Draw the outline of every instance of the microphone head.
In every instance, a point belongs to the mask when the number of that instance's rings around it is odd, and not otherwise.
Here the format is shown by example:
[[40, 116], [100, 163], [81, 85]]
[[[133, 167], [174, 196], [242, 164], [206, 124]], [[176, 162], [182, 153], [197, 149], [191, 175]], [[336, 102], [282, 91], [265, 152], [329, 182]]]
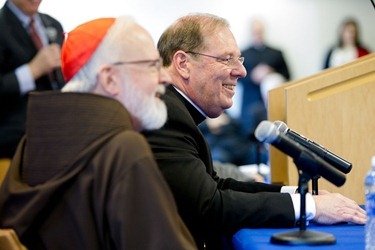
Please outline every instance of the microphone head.
[[49, 42], [53, 43], [56, 42], [57, 38], [57, 30], [53, 27], [46, 27], [46, 32]]
[[254, 133], [255, 138], [259, 141], [262, 142], [270, 143], [274, 142], [277, 138], [279, 134], [279, 132], [277, 129], [277, 128], [272, 122], [265, 120], [266, 121], [262, 121], [257, 127]]
[[286, 132], [287, 132], [289, 128], [288, 127], [284, 122], [280, 121], [275, 121], [274, 124], [277, 128], [278, 131], [284, 134], [286, 134]]

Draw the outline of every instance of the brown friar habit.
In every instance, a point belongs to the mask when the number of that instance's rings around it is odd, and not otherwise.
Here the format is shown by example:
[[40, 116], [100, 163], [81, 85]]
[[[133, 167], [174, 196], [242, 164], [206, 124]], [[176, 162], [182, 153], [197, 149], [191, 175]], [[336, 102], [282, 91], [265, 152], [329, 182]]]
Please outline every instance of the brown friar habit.
[[144, 137], [132, 129], [130, 115], [120, 103], [107, 97], [92, 94], [74, 93], [44, 93], [31, 93], [29, 102], [26, 134], [19, 145], [16, 154], [0, 191], [0, 228], [14, 228], [23, 243], [31, 249], [195, 249], [194, 241], [179, 216], [169, 188], [159, 172], [150, 149]]

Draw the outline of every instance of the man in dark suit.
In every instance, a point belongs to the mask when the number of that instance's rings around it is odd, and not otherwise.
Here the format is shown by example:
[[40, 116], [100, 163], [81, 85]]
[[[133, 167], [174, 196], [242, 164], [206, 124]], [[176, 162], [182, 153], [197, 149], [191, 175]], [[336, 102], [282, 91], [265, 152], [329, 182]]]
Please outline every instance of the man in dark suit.
[[[60, 66], [61, 62], [60, 57], [60, 49], [64, 39], [62, 25], [51, 16], [37, 12], [41, 1], [17, 0], [8, 0], [0, 10], [0, 28], [1, 32], [0, 39], [0, 158], [6, 157], [12, 158], [18, 143], [25, 131], [26, 109], [28, 97], [28, 92], [36, 90], [45, 90], [60, 89], [64, 84], [64, 80], [61, 73]], [[41, 44], [35, 44], [30, 35], [32, 31], [33, 27], [39, 39]], [[32, 26], [30, 20], [35, 20]]]
[[246, 77], [240, 80], [239, 83], [241, 90], [237, 105], [241, 108], [238, 117], [233, 117], [240, 127], [237, 133], [238, 137], [247, 139], [248, 147], [255, 149], [248, 152], [247, 156], [244, 155], [243, 158], [248, 160], [247, 164], [261, 163], [268, 164], [269, 158], [268, 147], [264, 147], [261, 143], [253, 139], [255, 129], [261, 121], [267, 119], [267, 95], [269, 90], [282, 84], [289, 80], [290, 76], [288, 68], [282, 52], [278, 49], [272, 47], [267, 44], [264, 37], [264, 23], [259, 19], [254, 19], [251, 23], [251, 46], [242, 51], [242, 56], [246, 58], [243, 65], [248, 73]]
[[[283, 54], [280, 50], [267, 45], [264, 36], [264, 23], [259, 19], [254, 19], [251, 23], [251, 46], [244, 50], [242, 54], [246, 59], [244, 63], [244, 66], [248, 73], [247, 77], [240, 80], [243, 90], [241, 99], [241, 110], [240, 121], [242, 134], [247, 137], [253, 134], [258, 124], [263, 120], [267, 119], [267, 92], [270, 88], [275, 87], [290, 79], [290, 74], [285, 60]], [[268, 151], [263, 147], [263, 152], [261, 156], [263, 164], [268, 162]], [[266, 85], [272, 85], [269, 87]]]
[[[290, 187], [260, 183], [240, 182], [230, 178], [221, 179], [214, 172], [210, 152], [205, 139], [197, 126], [207, 117], [217, 117], [231, 107], [237, 80], [246, 76], [246, 71], [242, 64], [244, 59], [241, 55], [235, 39], [226, 20], [212, 15], [196, 14], [180, 18], [161, 35], [158, 46], [165, 67], [172, 79], [172, 84], [167, 89], [164, 99], [168, 109], [168, 118], [166, 124], [161, 129], [144, 133], [149, 141], [159, 167], [170, 187], [176, 200], [180, 214], [188, 227], [200, 249], [220, 249], [225, 247], [225, 238], [243, 227], [293, 227], [299, 219], [299, 194], [286, 193]], [[364, 224], [366, 219], [365, 211], [353, 201], [338, 194], [327, 193], [323, 195], [307, 196], [307, 220], [313, 219], [319, 223], [329, 224], [344, 221]]]

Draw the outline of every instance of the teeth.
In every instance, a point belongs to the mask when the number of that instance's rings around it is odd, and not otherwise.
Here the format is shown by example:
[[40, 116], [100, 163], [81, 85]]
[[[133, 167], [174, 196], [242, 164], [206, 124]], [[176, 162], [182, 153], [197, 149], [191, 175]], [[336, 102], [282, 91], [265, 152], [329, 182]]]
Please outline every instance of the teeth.
[[235, 86], [234, 85], [230, 85], [224, 84], [223, 86], [228, 89], [233, 90], [234, 90]]

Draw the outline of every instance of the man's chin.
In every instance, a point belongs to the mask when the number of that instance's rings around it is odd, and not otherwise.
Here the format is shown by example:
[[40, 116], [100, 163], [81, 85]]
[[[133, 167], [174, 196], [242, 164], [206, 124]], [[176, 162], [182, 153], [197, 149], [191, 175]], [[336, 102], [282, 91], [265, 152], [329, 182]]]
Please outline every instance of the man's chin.
[[153, 130], [161, 128], [165, 123], [167, 120], [167, 108], [164, 102], [160, 100], [156, 103], [154, 108], [152, 108], [152, 112], [148, 112], [147, 117], [144, 117], [142, 123], [145, 130]]

